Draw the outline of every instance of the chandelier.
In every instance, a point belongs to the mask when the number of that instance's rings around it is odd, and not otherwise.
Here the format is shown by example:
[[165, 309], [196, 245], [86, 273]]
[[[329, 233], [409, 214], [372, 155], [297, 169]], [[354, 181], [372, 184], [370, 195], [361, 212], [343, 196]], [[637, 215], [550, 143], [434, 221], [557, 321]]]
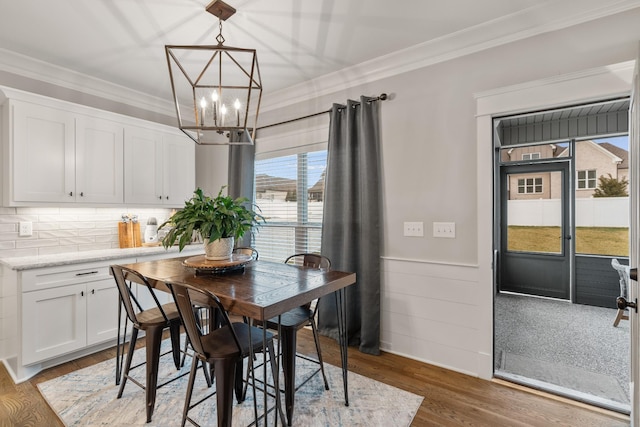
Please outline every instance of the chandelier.
[[[262, 84], [255, 49], [240, 48], [224, 46], [225, 39], [222, 35], [222, 23], [234, 14], [237, 10], [220, 0], [213, 0], [205, 10], [219, 18], [219, 33], [216, 38], [217, 45], [194, 45], [186, 46], [166, 45], [165, 49], [179, 129], [198, 144], [207, 145], [232, 145], [253, 144], [262, 93]], [[229, 134], [234, 132], [243, 133], [244, 137], [230, 138]]]

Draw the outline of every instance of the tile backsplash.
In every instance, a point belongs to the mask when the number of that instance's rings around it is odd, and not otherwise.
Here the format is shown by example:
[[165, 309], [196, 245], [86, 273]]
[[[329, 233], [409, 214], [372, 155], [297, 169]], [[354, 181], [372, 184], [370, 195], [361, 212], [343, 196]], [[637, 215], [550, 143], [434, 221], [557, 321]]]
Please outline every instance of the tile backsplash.
[[[119, 248], [118, 226], [123, 214], [138, 215], [142, 237], [144, 232], [148, 218], [155, 217], [159, 225], [169, 217], [171, 210], [158, 208], [89, 208], [45, 207], [4, 208], [0, 207], [0, 258], [27, 256], [47, 255], [60, 253]], [[20, 221], [30, 221], [33, 225], [33, 235], [29, 237], [20, 237], [18, 230]]]

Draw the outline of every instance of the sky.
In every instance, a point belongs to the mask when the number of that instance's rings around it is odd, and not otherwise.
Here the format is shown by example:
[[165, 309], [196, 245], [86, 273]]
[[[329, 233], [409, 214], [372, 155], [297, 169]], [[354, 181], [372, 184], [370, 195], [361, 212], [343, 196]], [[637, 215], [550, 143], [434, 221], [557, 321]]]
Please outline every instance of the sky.
[[[268, 161], [256, 162], [255, 174], [266, 174], [283, 178], [296, 179], [297, 169], [297, 155], [291, 155], [283, 157], [271, 159], [273, 163]], [[308, 185], [310, 189], [319, 179], [326, 166], [326, 162], [327, 150], [323, 151], [309, 152], [307, 156], [308, 162], [307, 173], [308, 171]]]
[[621, 148], [628, 150], [628, 136], [621, 136], [619, 137], [610, 137], [598, 139], [594, 139], [595, 142], [599, 143], [604, 142], [608, 142]]

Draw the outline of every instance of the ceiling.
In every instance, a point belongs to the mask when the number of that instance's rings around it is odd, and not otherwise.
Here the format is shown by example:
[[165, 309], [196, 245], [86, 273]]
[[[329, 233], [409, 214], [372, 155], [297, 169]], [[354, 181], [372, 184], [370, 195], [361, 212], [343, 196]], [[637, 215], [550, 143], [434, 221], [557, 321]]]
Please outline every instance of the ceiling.
[[[397, 61], [418, 51], [420, 59], [428, 57], [435, 61], [457, 51], [461, 54], [585, 21], [638, 6], [640, 2], [631, 0], [456, 0], [438, 1], [412, 0], [226, 0], [238, 12], [222, 24], [227, 46], [256, 48], [264, 90], [263, 98], [268, 103], [269, 95], [330, 75], [348, 70], [364, 62], [384, 64], [388, 69]], [[111, 93], [128, 91], [136, 95], [171, 100], [164, 44], [214, 44], [218, 29], [218, 19], [204, 10], [210, 0], [21, 0], [3, 2], [0, 17], [0, 70], [68, 86], [112, 86]]]

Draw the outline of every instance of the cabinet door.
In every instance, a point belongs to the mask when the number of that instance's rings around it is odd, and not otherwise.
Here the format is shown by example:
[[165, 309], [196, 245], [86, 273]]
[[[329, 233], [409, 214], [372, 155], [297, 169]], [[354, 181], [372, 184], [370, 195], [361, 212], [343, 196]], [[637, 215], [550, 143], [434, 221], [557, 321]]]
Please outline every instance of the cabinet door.
[[86, 299], [85, 284], [79, 284], [22, 293], [22, 364], [27, 365], [58, 356], [85, 347], [86, 343]]
[[117, 318], [119, 297], [117, 288], [113, 279], [106, 279], [98, 281], [92, 282], [86, 285], [87, 297], [87, 346], [116, 338], [117, 334]]
[[75, 135], [74, 116], [68, 112], [25, 102], [11, 101], [13, 128], [12, 146], [14, 155], [12, 167], [13, 183], [13, 201], [24, 202], [74, 202], [75, 188]]
[[195, 189], [195, 144], [185, 136], [166, 134], [164, 137], [164, 181], [163, 185], [164, 191], [164, 204], [170, 206], [183, 207], [186, 200], [190, 199]]
[[162, 204], [163, 196], [162, 183], [162, 134], [145, 128], [125, 127], [125, 134], [125, 203], [138, 204]]
[[122, 203], [124, 199], [123, 179], [124, 175], [124, 129], [123, 125], [111, 121], [85, 116], [79, 116], [76, 122], [76, 201], [91, 203]]

